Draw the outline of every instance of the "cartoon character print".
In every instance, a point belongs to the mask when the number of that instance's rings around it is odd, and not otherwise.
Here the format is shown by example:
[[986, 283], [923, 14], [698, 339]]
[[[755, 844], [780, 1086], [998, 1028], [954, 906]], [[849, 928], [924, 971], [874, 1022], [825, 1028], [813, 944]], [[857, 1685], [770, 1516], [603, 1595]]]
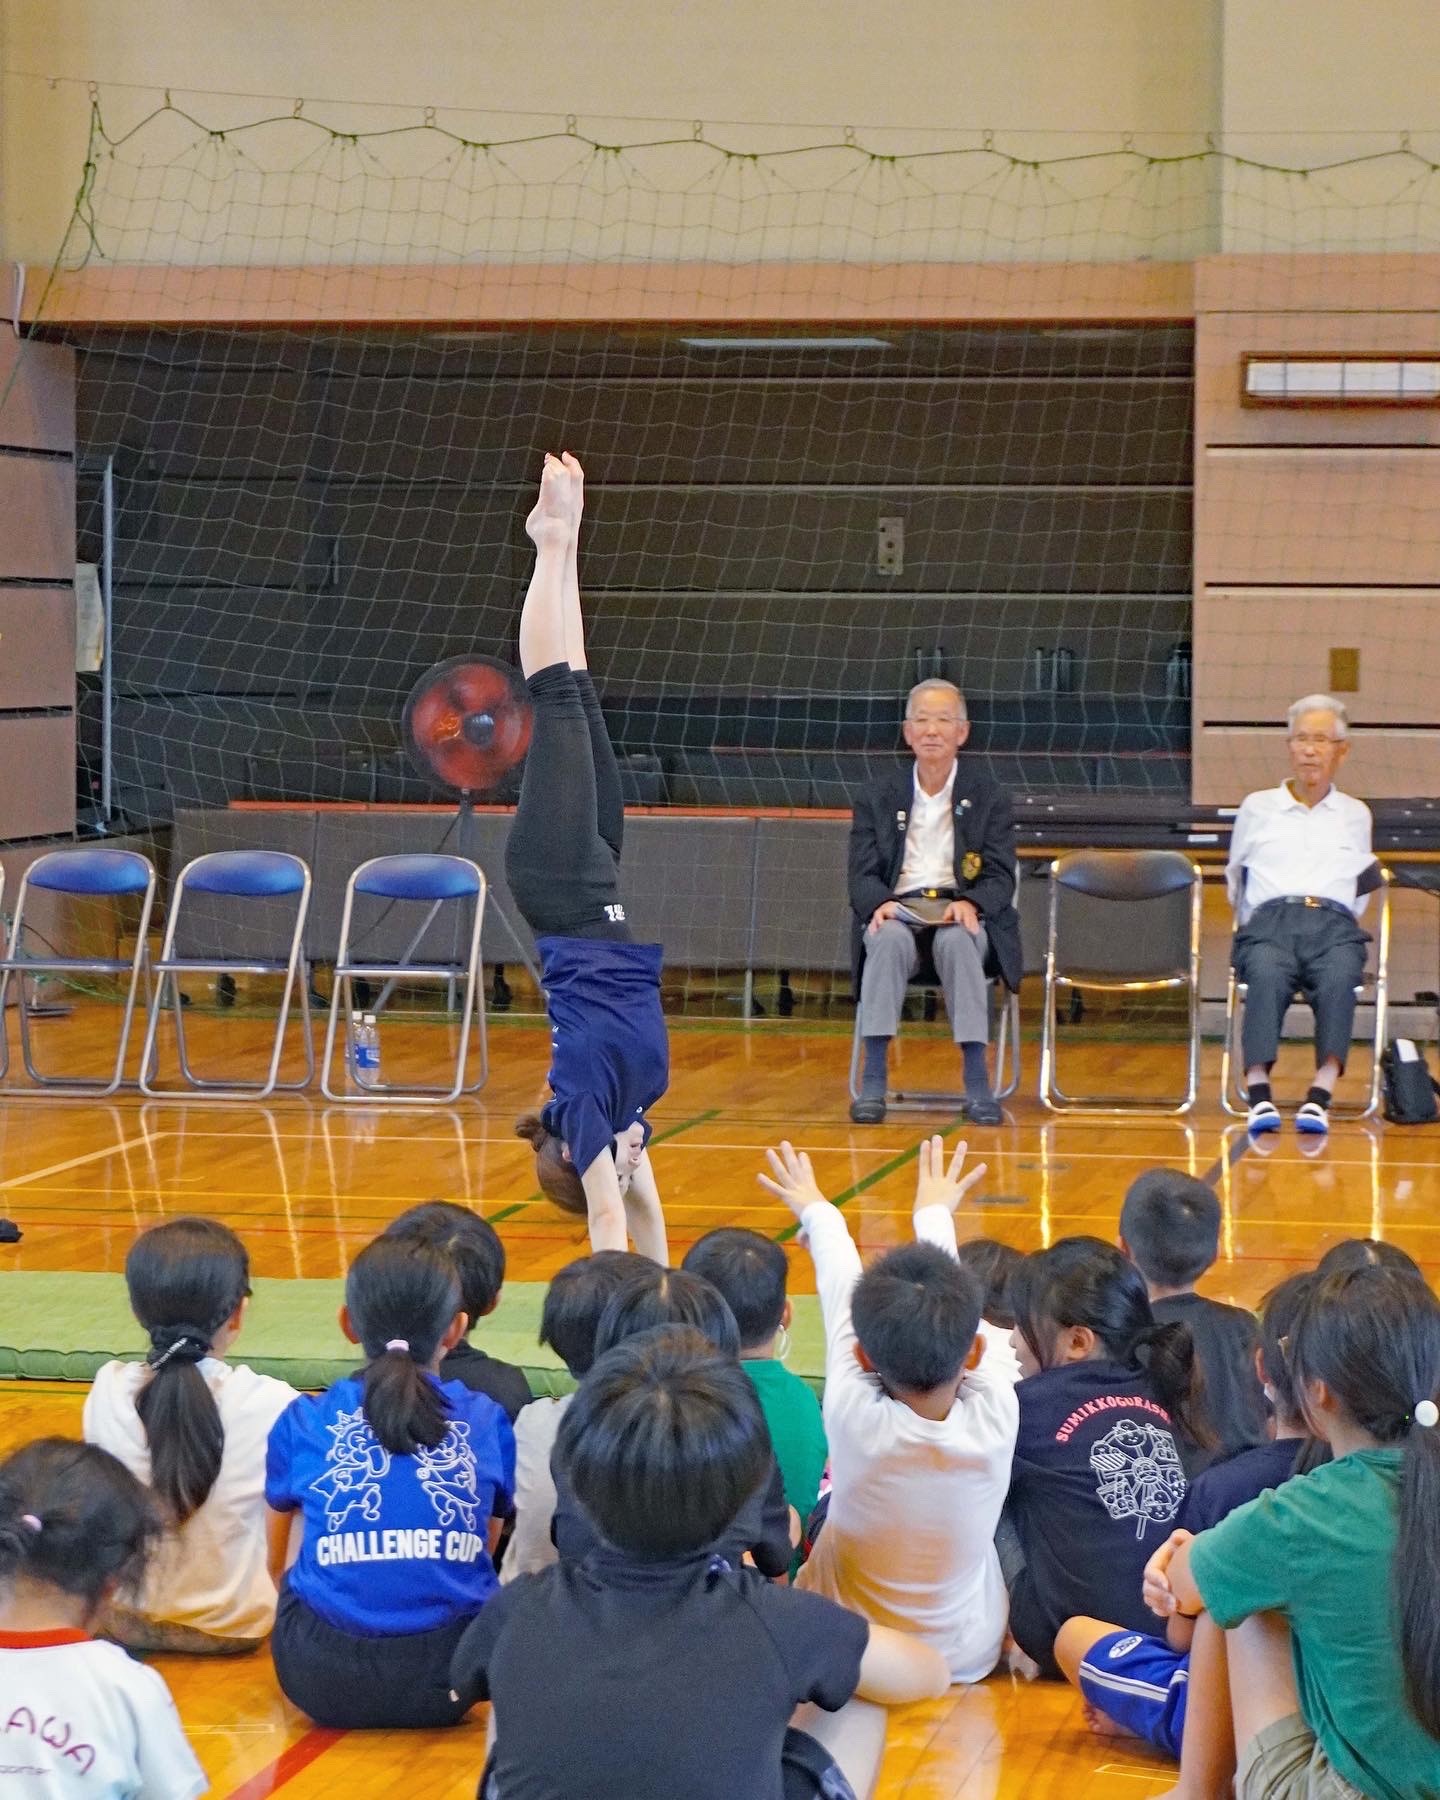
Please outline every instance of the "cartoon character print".
[[1137, 1540], [1154, 1524], [1169, 1524], [1177, 1515], [1186, 1490], [1186, 1478], [1172, 1434], [1160, 1425], [1123, 1419], [1091, 1447], [1090, 1464], [1097, 1477], [1097, 1492], [1112, 1520], [1135, 1519]]
[[380, 1517], [382, 1493], [380, 1484], [390, 1470], [391, 1455], [376, 1439], [364, 1417], [362, 1407], [352, 1412], [341, 1411], [328, 1429], [333, 1440], [326, 1457], [328, 1467], [311, 1484], [311, 1489], [325, 1497], [328, 1530], [337, 1532], [357, 1506], [365, 1520], [373, 1525]]
[[474, 1530], [479, 1506], [476, 1457], [470, 1443], [469, 1423], [453, 1422], [438, 1445], [432, 1448], [420, 1447], [415, 1456], [418, 1479], [431, 1502], [440, 1525], [450, 1525], [458, 1516], [468, 1530]]

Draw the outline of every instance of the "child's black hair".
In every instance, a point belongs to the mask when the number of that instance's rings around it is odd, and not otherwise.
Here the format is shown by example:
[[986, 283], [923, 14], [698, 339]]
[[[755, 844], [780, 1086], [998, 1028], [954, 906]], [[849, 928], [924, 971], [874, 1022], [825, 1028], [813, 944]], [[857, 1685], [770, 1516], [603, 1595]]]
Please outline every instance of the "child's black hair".
[[452, 1258], [460, 1284], [461, 1306], [467, 1315], [467, 1333], [495, 1307], [505, 1280], [506, 1254], [500, 1238], [491, 1224], [470, 1209], [445, 1200], [432, 1200], [408, 1209], [387, 1227], [385, 1236], [407, 1236], [426, 1243]]
[[682, 1269], [708, 1281], [718, 1290], [734, 1314], [742, 1350], [769, 1345], [780, 1329], [787, 1296], [788, 1261], [783, 1249], [771, 1239], [746, 1228], [727, 1227], [714, 1230], [701, 1237], [683, 1258]]
[[983, 1293], [978, 1277], [939, 1248], [925, 1243], [914, 1243], [895, 1248], [878, 1258], [859, 1278], [852, 1293], [851, 1310], [858, 1341], [885, 1386], [925, 1393], [957, 1380], [973, 1347], [981, 1316]]
[[608, 1301], [596, 1331], [595, 1354], [597, 1360], [610, 1349], [639, 1333], [664, 1326], [690, 1326], [699, 1332], [718, 1354], [739, 1358], [740, 1338], [734, 1315], [718, 1290], [698, 1275], [681, 1270], [665, 1269], [647, 1261], [645, 1269], [630, 1277]]
[[1383, 1446], [1404, 1450], [1397, 1540], [1392, 1568], [1406, 1699], [1425, 1732], [1440, 1740], [1440, 1555], [1440, 1426], [1419, 1424], [1414, 1415], [1422, 1402], [1440, 1403], [1440, 1302], [1427, 1286], [1409, 1274], [1377, 1265], [1320, 1277], [1308, 1293], [1291, 1334], [1291, 1365], [1301, 1397], [1311, 1382], [1322, 1381], [1351, 1420]]
[[1217, 1260], [1222, 1216], [1219, 1199], [1209, 1185], [1185, 1173], [1167, 1168], [1156, 1168], [1144, 1172], [1131, 1183], [1121, 1207], [1119, 1229], [1130, 1254], [1148, 1282], [1157, 1287], [1189, 1288]]
[[605, 1250], [577, 1259], [561, 1268], [551, 1279], [544, 1298], [538, 1340], [553, 1350], [578, 1382], [594, 1363], [597, 1327], [610, 1299], [630, 1279], [650, 1266], [649, 1259], [630, 1251]]
[[459, 1280], [452, 1258], [422, 1241], [386, 1234], [369, 1243], [354, 1260], [346, 1279], [345, 1298], [351, 1324], [369, 1360], [363, 1374], [363, 1408], [367, 1421], [382, 1446], [393, 1454], [408, 1455], [439, 1445], [448, 1431], [448, 1405], [428, 1370], [448, 1326], [462, 1309]]
[[149, 1336], [149, 1375], [139, 1389], [135, 1404], [149, 1447], [152, 1486], [176, 1523], [183, 1523], [204, 1504], [219, 1476], [225, 1436], [217, 1403], [197, 1364], [211, 1353], [214, 1338], [250, 1292], [249, 1259], [243, 1244], [224, 1224], [206, 1218], [184, 1217], [153, 1227], [135, 1239], [126, 1257], [125, 1276], [132, 1311]]
[[1320, 1258], [1316, 1272], [1323, 1276], [1371, 1267], [1377, 1267], [1424, 1281], [1424, 1275], [1417, 1262], [1402, 1249], [1384, 1240], [1371, 1238], [1352, 1238], [1338, 1241]]
[[0, 1464], [0, 1586], [22, 1577], [83, 1599], [92, 1612], [112, 1588], [138, 1589], [152, 1547], [165, 1526], [163, 1516], [152, 1495], [112, 1454], [98, 1447], [58, 1437], [33, 1440]]
[[1203, 1408], [1203, 1383], [1190, 1331], [1183, 1323], [1156, 1323], [1141, 1269], [1115, 1246], [1092, 1236], [1075, 1236], [1027, 1256], [1012, 1280], [1017, 1327], [1042, 1370], [1050, 1367], [1059, 1331], [1079, 1325], [1090, 1329], [1113, 1360], [1148, 1373], [1159, 1398], [1190, 1443], [1209, 1449], [1215, 1441]]
[[1022, 1251], [999, 1240], [981, 1237], [958, 1243], [957, 1252], [961, 1263], [975, 1275], [983, 1290], [982, 1316], [988, 1323], [1012, 1330], [1015, 1322], [1010, 1286], [1012, 1276], [1024, 1259]]
[[1293, 1374], [1289, 1349], [1296, 1321], [1307, 1298], [1319, 1278], [1314, 1271], [1301, 1271], [1278, 1283], [1262, 1300], [1259, 1321], [1259, 1342], [1265, 1377], [1274, 1394], [1276, 1416], [1287, 1425], [1304, 1427], [1305, 1419]]
[[557, 1468], [604, 1539], [623, 1552], [643, 1561], [658, 1561], [701, 1551], [718, 1539], [758, 1487], [771, 1464], [771, 1442], [753, 1385], [732, 1355], [719, 1355], [698, 1330], [674, 1326], [642, 1333], [600, 1355], [565, 1412], [556, 1441]]

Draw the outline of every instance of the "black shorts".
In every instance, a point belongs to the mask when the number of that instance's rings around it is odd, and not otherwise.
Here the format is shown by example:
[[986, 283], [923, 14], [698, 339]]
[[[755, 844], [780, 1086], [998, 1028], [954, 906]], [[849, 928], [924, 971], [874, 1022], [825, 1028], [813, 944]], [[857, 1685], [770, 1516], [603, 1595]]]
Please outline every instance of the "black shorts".
[[537, 672], [526, 681], [534, 716], [518, 806], [505, 851], [506, 877], [519, 910], [536, 937], [549, 934], [631, 941], [619, 881], [624, 822], [618, 767], [589, 673], [559, 662]]
[[[838, 1766], [819, 1742], [807, 1734], [792, 1727], [786, 1730], [782, 1759], [782, 1767], [784, 1800], [857, 1800], [853, 1787]], [[505, 1800], [487, 1765], [477, 1791], [477, 1800]], [[675, 1796], [673, 1800], [684, 1800], [684, 1796]]]

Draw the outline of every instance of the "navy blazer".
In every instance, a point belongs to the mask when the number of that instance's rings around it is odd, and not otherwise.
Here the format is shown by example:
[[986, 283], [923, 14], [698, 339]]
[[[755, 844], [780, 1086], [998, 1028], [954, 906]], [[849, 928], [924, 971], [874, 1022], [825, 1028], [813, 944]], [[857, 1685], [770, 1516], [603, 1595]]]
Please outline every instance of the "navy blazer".
[[[963, 754], [957, 760], [952, 796], [955, 826], [953, 887], [976, 907], [988, 936], [987, 973], [998, 975], [1012, 991], [1019, 991], [1023, 970], [1018, 913], [1014, 903], [1017, 864], [1013, 808], [1008, 794], [987, 773], [967, 768]], [[852, 967], [857, 987], [864, 956], [864, 931], [877, 907], [894, 895], [904, 858], [905, 834], [913, 804], [914, 764], [908, 761], [862, 791], [855, 801], [849, 842], [848, 887], [852, 913]], [[962, 864], [969, 853], [977, 854], [981, 864], [972, 879], [965, 876]]]

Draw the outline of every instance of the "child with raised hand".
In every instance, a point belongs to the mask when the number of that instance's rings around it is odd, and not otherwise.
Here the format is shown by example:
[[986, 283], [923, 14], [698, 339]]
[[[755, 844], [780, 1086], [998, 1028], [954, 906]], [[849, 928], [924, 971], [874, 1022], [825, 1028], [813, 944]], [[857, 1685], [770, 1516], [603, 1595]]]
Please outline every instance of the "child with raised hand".
[[1209, 1799], [1234, 1792], [1243, 1800], [1273, 1796], [1426, 1800], [1440, 1792], [1440, 1384], [1440, 1301], [1411, 1275], [1373, 1266], [1318, 1278], [1300, 1309], [1288, 1342], [1291, 1371], [1308, 1425], [1330, 1448], [1333, 1460], [1257, 1498], [1199, 1536], [1177, 1531], [1153, 1557], [1145, 1575], [1147, 1599], [1159, 1615], [1197, 1616], [1178, 1795]]
[[771, 1239], [746, 1228], [719, 1228], [701, 1237], [685, 1255], [681, 1268], [708, 1280], [728, 1303], [739, 1330], [741, 1366], [755, 1386], [769, 1428], [787, 1499], [801, 1521], [808, 1520], [815, 1506], [827, 1459], [827, 1446], [819, 1401], [810, 1387], [786, 1368], [777, 1349], [781, 1336], [788, 1334], [793, 1309], [787, 1296], [788, 1260], [783, 1249]]
[[1145, 1562], [1177, 1521], [1187, 1488], [1185, 1454], [1209, 1444], [1192, 1341], [1185, 1325], [1156, 1323], [1141, 1273], [1118, 1248], [1093, 1237], [1073, 1237], [1028, 1256], [1012, 1281], [1017, 1324], [1013, 1340], [1024, 1374], [1018, 1387], [1019, 1429], [1000, 1551], [1010, 1598], [1010, 1631], [1022, 1651], [1048, 1676], [1060, 1673], [1053, 1654], [1056, 1635], [1066, 1620], [1082, 1615], [1144, 1632], [1150, 1620], [1140, 1593]]
[[96, 1447], [53, 1437], [32, 1442], [0, 1464], [0, 1692], [5, 1720], [3, 1791], [8, 1800], [192, 1800], [209, 1789], [206, 1778], [186, 1739], [170, 1693], [160, 1675], [93, 1634], [117, 1595], [141, 1579], [147, 1556], [164, 1523], [149, 1493], [118, 1460]]
[[501, 1239], [489, 1222], [468, 1208], [443, 1200], [432, 1200], [408, 1209], [387, 1227], [386, 1236], [406, 1236], [429, 1244], [451, 1258], [461, 1285], [461, 1302], [468, 1319], [465, 1337], [445, 1357], [439, 1372], [442, 1381], [458, 1381], [475, 1392], [487, 1394], [501, 1405], [512, 1423], [533, 1397], [523, 1369], [490, 1356], [470, 1340], [480, 1320], [495, 1312], [505, 1280], [506, 1256]]
[[[498, 1403], [438, 1374], [442, 1360], [463, 1338], [467, 1323], [453, 1262], [437, 1250], [401, 1236], [381, 1236], [359, 1253], [348, 1274], [340, 1326], [369, 1358], [363, 1376], [343, 1379], [321, 1395], [298, 1398], [270, 1433], [266, 1479], [272, 1573], [281, 1588], [273, 1643], [275, 1670], [285, 1696], [319, 1724], [340, 1729], [454, 1724], [461, 1715], [450, 1695], [448, 1664], [460, 1634], [499, 1587], [491, 1557], [514, 1490], [514, 1436]], [[295, 1551], [291, 1515], [298, 1513], [302, 1534]]]
[[145, 1362], [113, 1361], [100, 1368], [84, 1403], [83, 1437], [119, 1458], [160, 1500], [167, 1529], [149, 1565], [145, 1587], [125, 1605], [113, 1605], [104, 1623], [105, 1634], [135, 1651], [222, 1654], [252, 1651], [269, 1635], [277, 1598], [267, 1568], [263, 1462], [269, 1431], [297, 1394], [288, 1384], [226, 1360], [242, 1328], [251, 1290], [248, 1253], [225, 1225], [204, 1218], [178, 1218], [141, 1233], [126, 1256], [125, 1275], [131, 1307], [150, 1341]]
[[597, 1548], [582, 1564], [563, 1563], [509, 1585], [465, 1633], [452, 1664], [459, 1704], [489, 1698], [495, 1739], [481, 1795], [546, 1800], [851, 1800], [870, 1794], [884, 1746], [885, 1714], [851, 1696], [893, 1705], [938, 1695], [947, 1684], [943, 1661], [919, 1642], [883, 1631], [826, 1600], [771, 1583], [712, 1549], [761, 1480], [771, 1457], [769, 1436], [753, 1387], [732, 1357], [721, 1356], [693, 1329], [671, 1327], [641, 1333], [599, 1357], [561, 1423], [556, 1469], [589, 1515]]
[[826, 1335], [826, 1383], [823, 1407], [833, 1484], [825, 1527], [797, 1580], [801, 1587], [848, 1605], [876, 1624], [911, 1632], [943, 1656], [953, 1682], [977, 1682], [995, 1668], [1005, 1632], [1006, 1597], [994, 1539], [1007, 1488], [1017, 1428], [1016, 1392], [1008, 1376], [994, 1368], [979, 1332], [982, 1298], [979, 1282], [957, 1260], [953, 1211], [986, 1170], [983, 1164], [964, 1172], [965, 1144], [960, 1142], [948, 1163], [939, 1136], [920, 1144], [914, 1215], [916, 1243], [886, 1252], [864, 1271], [842, 1213], [822, 1196], [809, 1157], [783, 1142], [758, 1180], [795, 1213], [814, 1264]]
[[[1085, 1617], [1068, 1620], [1057, 1636], [1054, 1654], [1063, 1672], [1084, 1696], [1087, 1722], [1101, 1736], [1136, 1735], [1178, 1760], [1187, 1704], [1193, 1622], [1172, 1614], [1163, 1639]], [[1182, 1507], [1179, 1525], [1193, 1534], [1203, 1531], [1262, 1493], [1280, 1486], [1313, 1456], [1315, 1445], [1305, 1424], [1284, 1348], [1317, 1275], [1308, 1271], [1290, 1277], [1269, 1293], [1263, 1304], [1256, 1368], [1275, 1418], [1275, 1440], [1239, 1452], [1210, 1466], [1192, 1482]]]
[[[550, 1463], [561, 1420], [574, 1395], [536, 1398], [521, 1411], [514, 1424], [516, 1447], [515, 1528], [499, 1574], [502, 1584], [555, 1563], [558, 1557], [551, 1534], [557, 1494]], [[611, 1296], [632, 1276], [647, 1269], [648, 1259], [629, 1251], [604, 1251], [570, 1262], [551, 1279], [542, 1307], [539, 1342], [556, 1352], [577, 1384], [594, 1363], [597, 1326]]]
[[1220, 1202], [1212, 1188], [1194, 1177], [1166, 1167], [1144, 1171], [1129, 1187], [1122, 1204], [1119, 1225], [1120, 1245], [1145, 1278], [1155, 1319], [1161, 1323], [1181, 1322], [1189, 1329], [1204, 1383], [1206, 1412], [1223, 1455], [1267, 1441], [1268, 1417], [1255, 1368], [1257, 1324], [1251, 1311], [1198, 1295], [1195, 1284], [1217, 1260], [1222, 1216]]

